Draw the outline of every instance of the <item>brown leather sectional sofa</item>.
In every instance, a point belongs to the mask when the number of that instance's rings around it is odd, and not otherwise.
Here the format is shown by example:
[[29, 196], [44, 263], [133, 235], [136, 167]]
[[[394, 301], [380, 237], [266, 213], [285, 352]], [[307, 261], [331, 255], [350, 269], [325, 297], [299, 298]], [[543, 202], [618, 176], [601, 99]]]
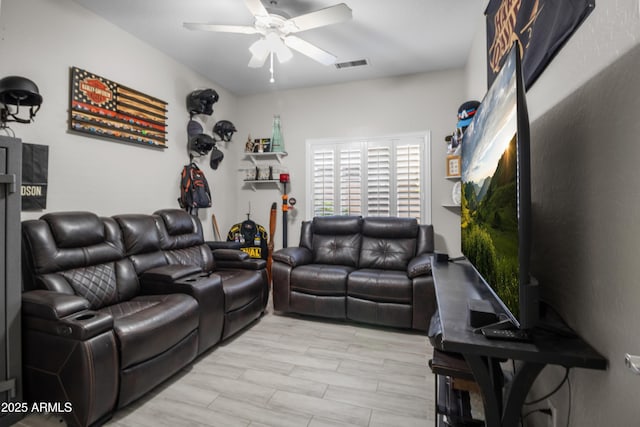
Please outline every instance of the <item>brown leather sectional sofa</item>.
[[71, 402], [72, 412], [62, 414], [70, 426], [98, 425], [110, 418], [113, 412], [138, 398], [174, 374], [212, 346], [234, 334], [261, 316], [268, 300], [268, 285], [264, 260], [252, 260], [242, 251], [227, 249], [212, 250], [204, 243], [201, 225], [197, 219], [180, 210], [168, 209], [149, 215], [133, 214], [102, 218], [88, 212], [66, 212], [46, 214], [39, 219], [23, 221], [23, 356], [25, 397], [31, 402]]
[[272, 269], [274, 310], [280, 311], [355, 321], [380, 325], [426, 331], [436, 306], [430, 260], [434, 250], [433, 226], [429, 225], [419, 225], [414, 218], [336, 216], [331, 217], [317, 217], [302, 224], [299, 246], [282, 249], [274, 253]]

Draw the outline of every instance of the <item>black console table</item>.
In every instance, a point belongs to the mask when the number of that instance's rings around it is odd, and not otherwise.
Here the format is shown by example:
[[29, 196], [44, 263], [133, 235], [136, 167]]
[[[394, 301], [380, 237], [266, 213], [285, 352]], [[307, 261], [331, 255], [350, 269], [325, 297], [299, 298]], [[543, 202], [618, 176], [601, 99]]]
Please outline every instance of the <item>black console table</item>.
[[[512, 427], [517, 425], [523, 403], [536, 377], [547, 364], [602, 370], [607, 368], [607, 360], [598, 353], [578, 336], [537, 330], [532, 331], [532, 341], [524, 343], [511, 341], [489, 340], [482, 335], [475, 333], [469, 325], [467, 303], [469, 299], [481, 299], [490, 301], [499, 314], [500, 311], [491, 292], [481, 284], [474, 270], [467, 261], [449, 262], [437, 262], [433, 259], [433, 274], [442, 332], [440, 350], [459, 353], [463, 355], [470, 368], [483, 396], [485, 418], [487, 427]], [[505, 387], [503, 374], [500, 362], [506, 359], [512, 359], [520, 362], [512, 380]]]

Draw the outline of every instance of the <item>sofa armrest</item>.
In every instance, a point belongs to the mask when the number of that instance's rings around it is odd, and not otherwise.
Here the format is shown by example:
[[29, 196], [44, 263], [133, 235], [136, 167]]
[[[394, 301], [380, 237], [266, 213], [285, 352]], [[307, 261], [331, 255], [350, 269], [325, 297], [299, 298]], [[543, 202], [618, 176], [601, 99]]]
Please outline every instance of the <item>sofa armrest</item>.
[[249, 259], [249, 254], [238, 249], [214, 249], [212, 252], [216, 262], [221, 261], [243, 261]]
[[309, 249], [302, 247], [290, 247], [288, 248], [284, 248], [274, 252], [273, 256], [273, 260], [284, 263], [292, 267], [294, 267], [311, 263], [313, 257], [311, 252]]
[[35, 330], [53, 335], [85, 341], [113, 328], [113, 319], [110, 314], [89, 310], [89, 302], [83, 297], [44, 290], [35, 290], [23, 293], [22, 298], [22, 306], [25, 329]]
[[409, 261], [407, 269], [407, 273], [408, 277], [412, 279], [421, 276], [427, 275], [431, 275], [432, 270], [431, 259], [433, 254], [423, 254], [413, 258]]
[[64, 294], [58, 292], [46, 290], [35, 290], [22, 293], [22, 311], [24, 315], [36, 317], [51, 320], [59, 320], [67, 316], [83, 311], [88, 310], [90, 305], [88, 300], [82, 297], [76, 295]]
[[187, 276], [202, 272], [200, 267], [193, 265], [170, 264], [150, 269], [144, 272], [140, 277], [141, 282], [143, 282], [151, 284], [155, 282], [172, 283]]
[[[222, 281], [220, 277], [214, 274], [203, 272], [198, 266], [188, 266], [177, 265], [173, 266], [164, 266], [152, 269], [142, 274], [140, 278], [140, 287], [142, 294], [160, 294], [185, 293], [198, 298], [198, 294], [214, 292], [216, 298], [225, 296], [221, 293], [222, 285]], [[220, 291], [212, 290], [219, 287]], [[168, 267], [178, 267], [176, 268], [166, 268]]]
[[266, 268], [266, 261], [262, 259], [251, 258], [247, 253], [241, 250], [229, 249], [215, 249], [213, 253], [217, 268], [235, 268], [249, 270], [260, 270]]

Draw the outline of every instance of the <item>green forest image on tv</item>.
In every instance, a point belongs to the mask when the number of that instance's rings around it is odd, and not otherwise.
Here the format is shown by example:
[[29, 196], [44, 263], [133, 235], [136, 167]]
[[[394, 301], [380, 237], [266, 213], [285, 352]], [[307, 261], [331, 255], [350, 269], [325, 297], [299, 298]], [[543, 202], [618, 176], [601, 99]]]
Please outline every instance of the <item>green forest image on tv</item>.
[[472, 122], [465, 131], [462, 144], [461, 233], [462, 251], [516, 319], [519, 318], [519, 248], [517, 177], [517, 92], [515, 55], [509, 55], [503, 67], [480, 105]]
[[502, 300], [513, 315], [517, 318], [519, 313], [518, 298], [519, 287], [517, 195], [516, 190], [516, 144], [514, 135], [492, 174], [477, 181], [463, 181], [462, 190], [462, 213], [461, 224], [463, 252]]

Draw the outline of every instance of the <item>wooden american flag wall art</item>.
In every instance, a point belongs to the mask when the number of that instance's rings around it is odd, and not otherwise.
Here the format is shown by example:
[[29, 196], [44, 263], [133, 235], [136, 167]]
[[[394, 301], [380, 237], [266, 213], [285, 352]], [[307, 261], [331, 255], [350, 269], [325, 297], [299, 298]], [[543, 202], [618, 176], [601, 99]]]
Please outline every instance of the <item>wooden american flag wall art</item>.
[[167, 148], [167, 103], [163, 101], [76, 67], [71, 67], [69, 130], [93, 136], [159, 148]]

